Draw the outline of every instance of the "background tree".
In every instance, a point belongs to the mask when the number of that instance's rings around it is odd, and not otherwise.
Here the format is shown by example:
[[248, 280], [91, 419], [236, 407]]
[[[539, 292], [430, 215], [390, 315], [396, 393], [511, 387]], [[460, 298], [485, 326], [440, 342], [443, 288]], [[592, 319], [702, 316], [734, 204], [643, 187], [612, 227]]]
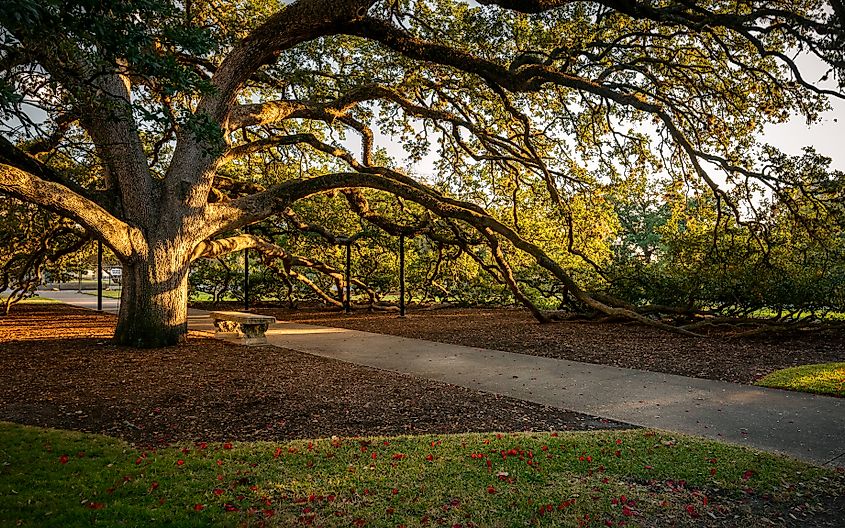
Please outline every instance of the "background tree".
[[[286, 218], [306, 231], [337, 237], [332, 228], [294, 220], [296, 202], [337, 189], [356, 217], [389, 233], [424, 234], [433, 241], [456, 248], [487, 270], [541, 321], [549, 318], [526, 290], [511, 261], [528, 258], [547, 282], [556, 283], [570, 305], [663, 326], [623, 300], [591, 294], [585, 286], [603, 275], [602, 246], [615, 230], [610, 199], [615, 189], [650, 173], [665, 174], [677, 184], [709, 189], [715, 203], [715, 232], [731, 223], [748, 226], [750, 238], [765, 245], [764, 226], [748, 216], [757, 199], [774, 197], [797, 216], [824, 214], [832, 207], [826, 193], [765, 169], [779, 159], [754, 141], [762, 126], [797, 111], [812, 121], [825, 107], [826, 96], [842, 97], [845, 8], [840, 0], [696, 2], [534, 0], [523, 2], [487, 0], [482, 8], [456, 1], [301, 0], [277, 9], [264, 2], [172, 2], [161, 0], [64, 2], [4, 1], [0, 8], [2, 100], [8, 130], [0, 144], [0, 191], [59, 213], [106, 243], [124, 265], [124, 281], [116, 341], [137, 346], [161, 346], [184, 338], [189, 268], [193, 261], [251, 247], [290, 264], [292, 256], [271, 237], [240, 230], [269, 218]], [[386, 133], [402, 142], [412, 164], [432, 148], [439, 157], [434, 180], [419, 177], [375, 147]], [[826, 64], [837, 87], [828, 89], [805, 79], [791, 57], [797, 49]], [[586, 276], [567, 268], [572, 260], [587, 262]]]

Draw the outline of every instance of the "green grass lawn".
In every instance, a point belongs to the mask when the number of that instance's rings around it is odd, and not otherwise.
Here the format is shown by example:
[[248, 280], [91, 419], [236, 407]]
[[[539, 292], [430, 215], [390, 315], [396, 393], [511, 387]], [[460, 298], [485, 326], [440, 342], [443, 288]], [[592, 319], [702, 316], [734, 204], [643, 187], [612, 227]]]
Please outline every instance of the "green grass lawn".
[[[20, 301], [18, 303], [35, 304], [57, 304], [62, 302], [49, 298], [45, 297], [41, 297], [36, 294], [36, 296], [27, 298]], [[0, 296], [0, 304], [6, 301], [7, 297]]]
[[178, 526], [287, 526], [305, 524], [324, 526], [455, 526], [504, 527], [534, 525], [551, 526], [662, 525], [695, 526], [704, 521], [731, 519], [735, 526], [774, 507], [782, 516], [790, 506], [821, 500], [844, 491], [841, 475], [785, 458], [679, 435], [643, 430], [580, 433], [492, 434], [299, 441], [284, 443], [200, 443], [143, 451], [107, 437], [0, 423], [0, 526], [88, 526], [93, 524], [131, 526], [173, 525]]
[[[213, 296], [202, 292], [193, 292], [189, 301], [211, 301]], [[109, 298], [119, 299], [121, 295], [121, 290], [103, 290], [103, 296]], [[82, 293], [95, 296], [97, 295], [97, 290], [83, 290]], [[228, 297], [223, 300], [233, 301], [237, 299]]]
[[806, 365], [779, 370], [771, 373], [755, 383], [761, 386], [845, 397], [845, 362]]
[[[121, 290], [106, 290], [104, 289], [102, 293], [104, 298], [108, 298], [119, 299], [121, 295]], [[97, 297], [97, 290], [82, 290], [81, 293]]]

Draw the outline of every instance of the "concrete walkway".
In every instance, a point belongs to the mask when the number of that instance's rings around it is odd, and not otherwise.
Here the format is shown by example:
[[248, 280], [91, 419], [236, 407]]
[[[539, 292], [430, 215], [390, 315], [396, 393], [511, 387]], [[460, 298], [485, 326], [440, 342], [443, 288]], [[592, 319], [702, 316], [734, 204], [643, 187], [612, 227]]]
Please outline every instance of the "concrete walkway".
[[[675, 431], [786, 454], [819, 464], [845, 465], [845, 399], [820, 396], [638, 370], [561, 360], [328, 327], [281, 322], [271, 326], [267, 333], [269, 342], [273, 345], [349, 362], [412, 375], [647, 427]], [[96, 307], [96, 297], [62, 292], [41, 292], [44, 296], [85, 307]], [[211, 330], [211, 323], [203, 311], [191, 311], [189, 327], [195, 330]], [[117, 310], [116, 301], [104, 305], [104, 310]]]

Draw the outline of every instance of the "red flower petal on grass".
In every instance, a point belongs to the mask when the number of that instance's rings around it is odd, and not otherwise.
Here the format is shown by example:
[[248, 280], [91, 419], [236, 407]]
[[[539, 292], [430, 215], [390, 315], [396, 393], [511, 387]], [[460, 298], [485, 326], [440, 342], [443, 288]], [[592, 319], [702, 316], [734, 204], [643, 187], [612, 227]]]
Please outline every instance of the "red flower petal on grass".
[[223, 448], [229, 450], [233, 448], [232, 444], [229, 442], [227, 442], [223, 444]]
[[179, 466], [181, 466], [185, 464], [185, 461], [181, 459], [180, 459], [175, 463]]
[[747, 470], [743, 473], [742, 478], [742, 480], [746, 481], [750, 479], [753, 475], [755, 473], [751, 470]]
[[102, 503], [96, 502], [90, 502], [87, 504], [87, 508], [94, 510], [99, 510], [104, 508], [106, 506]]
[[64, 454], [59, 457], [59, 462], [62, 464], [67, 464], [69, 459], [68, 455]]
[[214, 495], [219, 496], [223, 494], [224, 492], [224, 490], [219, 488], [215, 488], [213, 491]]
[[685, 505], [685, 509], [691, 518], [696, 518], [700, 517], [700, 515], [696, 509], [692, 504]]
[[433, 461], [433, 456], [432, 454], [428, 454], [425, 458], [428, 461]]
[[196, 511], [200, 511], [204, 509], [204, 505], [202, 504], [195, 504], [194, 506], [194, 510]]
[[491, 485], [490, 484], [487, 488], [487, 492], [490, 494], [495, 494], [496, 492], [496, 488]]
[[160, 484], [156, 481], [155, 481], [151, 483], [150, 490], [151, 491], [158, 489], [159, 485]]

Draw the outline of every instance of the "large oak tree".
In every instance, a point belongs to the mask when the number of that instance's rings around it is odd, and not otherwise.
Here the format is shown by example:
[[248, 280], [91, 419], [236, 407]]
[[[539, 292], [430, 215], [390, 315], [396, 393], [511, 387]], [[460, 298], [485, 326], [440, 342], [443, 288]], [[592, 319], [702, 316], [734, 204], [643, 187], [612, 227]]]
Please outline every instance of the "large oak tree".
[[[116, 340], [145, 348], [173, 344], [186, 336], [187, 276], [192, 260], [247, 248], [283, 255], [284, 250], [240, 229], [277, 215], [293, 218], [292, 204], [315, 194], [341, 190], [355, 214], [389, 232], [425, 233], [450, 244], [485, 244], [500, 280], [542, 321], [547, 317], [523, 293], [508, 264], [508, 251], [523, 251], [582, 304], [600, 312], [647, 320], [627, 305], [589, 295], [548, 250], [520, 226], [517, 198], [511, 219], [490, 213], [477, 201], [414, 177], [377, 148], [380, 136], [393, 133], [418, 158], [436, 141], [440, 171], [461, 178], [487, 168], [507, 177], [509, 193], [533, 195], [549, 212], [549, 222], [562, 225], [561, 246], [584, 259], [572, 213], [572, 197], [617, 179], [652, 170], [708, 186], [724, 215], [748, 219], [742, 202], [762, 193], [786, 200], [795, 195], [796, 180], [769, 164], [756, 139], [763, 125], [798, 112], [813, 120], [825, 107], [826, 97], [842, 97], [845, 80], [845, 5], [839, 0], [768, 1], [532, 0], [482, 0], [479, 6], [452, 0], [301, 0], [284, 6], [269, 2], [169, 2], [162, 0], [60, 2], [9, 0], [0, 3], [0, 100], [7, 132], [0, 140], [0, 191], [70, 218], [108, 246], [124, 265], [124, 284]], [[414, 203], [430, 213], [396, 222], [375, 211], [362, 189], [374, 189]], [[804, 76], [794, 56], [810, 57], [824, 67], [826, 82]], [[821, 209], [830, 205], [809, 187], [799, 193]], [[361, 152], [352, 153], [345, 132], [357, 135]]]

